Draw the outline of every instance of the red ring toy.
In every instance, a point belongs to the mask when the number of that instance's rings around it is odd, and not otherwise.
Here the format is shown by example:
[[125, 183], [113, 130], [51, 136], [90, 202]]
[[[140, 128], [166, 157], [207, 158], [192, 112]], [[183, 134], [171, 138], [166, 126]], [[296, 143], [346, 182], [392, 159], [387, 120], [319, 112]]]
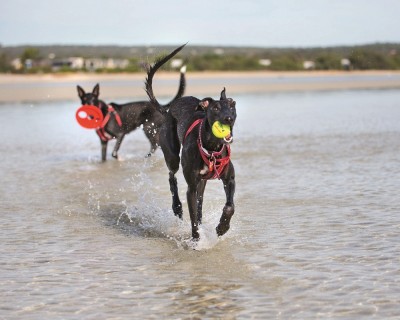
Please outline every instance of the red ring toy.
[[91, 105], [82, 105], [76, 112], [76, 119], [79, 124], [83, 127], [89, 129], [94, 129], [98, 128], [102, 125], [103, 119], [103, 115], [101, 111], [98, 107]]

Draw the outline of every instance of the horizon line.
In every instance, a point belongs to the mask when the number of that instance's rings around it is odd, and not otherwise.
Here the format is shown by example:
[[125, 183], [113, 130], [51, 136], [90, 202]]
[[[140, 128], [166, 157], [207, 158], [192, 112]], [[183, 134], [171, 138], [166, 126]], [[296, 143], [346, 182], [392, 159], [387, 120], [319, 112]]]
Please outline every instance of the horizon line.
[[[376, 45], [400, 45], [400, 42], [380, 41], [372, 42], [352, 44], [322, 45], [298, 46], [295, 45], [291, 46], [262, 46], [250, 45], [226, 44], [222, 45], [208, 44], [191, 44], [188, 41], [187, 47], [195, 47], [230, 48], [243, 48], [266, 49], [302, 49], [325, 48], [350, 47], [358, 47]], [[29, 43], [9, 45], [0, 43], [0, 48], [17, 47], [52, 47], [50, 46], [67, 47], [69, 46], [74, 47], [143, 47], [147, 48], [152, 47], [173, 47], [179, 44], [111, 44], [82, 44], [70, 43], [66, 44], [60, 43], [41, 43], [43, 44], [35, 43]]]

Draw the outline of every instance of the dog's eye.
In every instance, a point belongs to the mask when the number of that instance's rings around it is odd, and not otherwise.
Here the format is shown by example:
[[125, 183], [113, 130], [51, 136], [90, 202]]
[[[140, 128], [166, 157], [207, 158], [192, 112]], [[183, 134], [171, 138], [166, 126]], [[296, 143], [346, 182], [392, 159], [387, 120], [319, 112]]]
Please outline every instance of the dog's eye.
[[217, 110], [218, 112], [220, 108], [218, 106], [214, 106], [213, 109], [213, 111], [217, 112]]

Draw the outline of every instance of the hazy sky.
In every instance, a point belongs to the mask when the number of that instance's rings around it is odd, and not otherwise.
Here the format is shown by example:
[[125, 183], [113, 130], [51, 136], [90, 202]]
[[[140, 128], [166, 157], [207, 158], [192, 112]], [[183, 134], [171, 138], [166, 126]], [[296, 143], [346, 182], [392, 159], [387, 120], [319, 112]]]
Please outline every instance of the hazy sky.
[[364, 44], [378, 42], [400, 42], [400, 0], [211, 0], [38, 0], [0, 0], [0, 44], [4, 46], [26, 44], [74, 44], [149, 45], [174, 45], [189, 42], [190, 45], [221, 45], [275, 47], [301, 47]]

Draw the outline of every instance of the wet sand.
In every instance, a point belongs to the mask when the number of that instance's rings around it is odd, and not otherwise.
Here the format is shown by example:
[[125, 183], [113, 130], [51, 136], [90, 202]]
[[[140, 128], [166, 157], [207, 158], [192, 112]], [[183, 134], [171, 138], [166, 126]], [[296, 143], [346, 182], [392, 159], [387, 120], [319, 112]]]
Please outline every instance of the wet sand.
[[[225, 86], [230, 95], [235, 94], [250, 94], [268, 92], [274, 92], [326, 90], [371, 89], [400, 88], [400, 71], [353, 71], [349, 72], [333, 71], [314, 71], [310, 72], [187, 72], [187, 87], [185, 95], [206, 96], [217, 96], [219, 91]], [[146, 99], [143, 82], [145, 78], [145, 73], [129, 74], [73, 74], [18, 75], [0, 74], [0, 103], [13, 102], [28, 102], [77, 100], [76, 88], [78, 84], [89, 90], [98, 82], [101, 86], [101, 98], [105, 100], [123, 100]], [[158, 97], [172, 96], [176, 93], [179, 77], [177, 73], [171, 72], [161, 72], [156, 75], [154, 83]]]

